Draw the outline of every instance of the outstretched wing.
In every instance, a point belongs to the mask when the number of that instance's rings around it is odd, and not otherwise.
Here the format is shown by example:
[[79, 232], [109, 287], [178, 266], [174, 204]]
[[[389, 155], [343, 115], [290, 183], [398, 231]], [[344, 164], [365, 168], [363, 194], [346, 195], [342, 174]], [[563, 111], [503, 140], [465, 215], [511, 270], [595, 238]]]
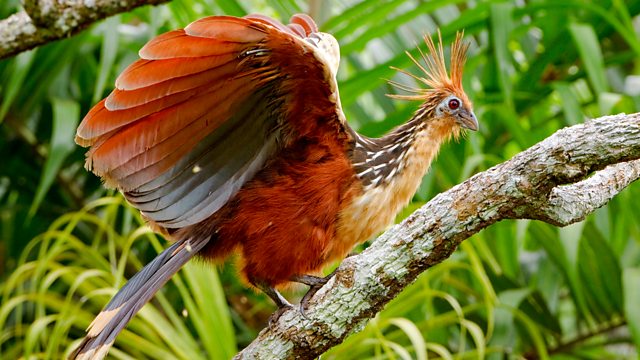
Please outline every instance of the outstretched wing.
[[251, 15], [244, 18], [221, 16], [209, 17], [193, 22], [184, 29], [168, 32], [153, 39], [140, 50], [141, 59], [133, 63], [117, 78], [115, 90], [88, 113], [78, 128], [76, 143], [91, 147], [87, 154], [86, 166], [105, 180], [106, 185], [121, 189], [129, 201], [150, 220], [164, 228], [179, 228], [200, 222], [218, 210], [280, 150], [292, 139], [318, 129], [318, 117], [335, 123], [337, 131], [348, 132], [339, 102], [335, 77], [339, 57], [337, 43], [329, 34], [319, 33], [314, 21], [306, 15], [295, 15], [287, 27], [269, 18], [257, 15]]

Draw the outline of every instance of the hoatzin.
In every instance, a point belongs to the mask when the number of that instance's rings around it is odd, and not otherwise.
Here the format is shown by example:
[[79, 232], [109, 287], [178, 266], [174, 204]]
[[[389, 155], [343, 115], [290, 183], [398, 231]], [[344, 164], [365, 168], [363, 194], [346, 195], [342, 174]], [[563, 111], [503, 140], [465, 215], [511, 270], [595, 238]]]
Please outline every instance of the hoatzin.
[[319, 272], [325, 264], [345, 257], [354, 247], [387, 227], [412, 197], [441, 144], [464, 129], [477, 130], [478, 123], [461, 82], [467, 47], [459, 33], [451, 49], [451, 75], [446, 70], [441, 39], [437, 49], [430, 37], [424, 36], [430, 55], [423, 54], [424, 65], [412, 58], [424, 74], [413, 77], [428, 87], [418, 90], [397, 84], [412, 94], [393, 96], [422, 102], [410, 120], [381, 138], [369, 138], [351, 130], [342, 111], [336, 78], [339, 61], [339, 45], [331, 35], [320, 32], [308, 15], [295, 15], [288, 26], [258, 14], [244, 17], [214, 16], [201, 19], [182, 29], [156, 36], [139, 51], [140, 58], [118, 76], [113, 92], [89, 111], [77, 130], [76, 143], [89, 148], [85, 166], [103, 179], [107, 187], [117, 187], [153, 228], [175, 242], [126, 283], [90, 325], [86, 337], [71, 357], [101, 359], [134, 314], [191, 258], [197, 256], [215, 261], [237, 253], [244, 280], [269, 295], [280, 308], [290, 304], [275, 289], [290, 282], [302, 282], [317, 290], [326, 280], [310, 275]]

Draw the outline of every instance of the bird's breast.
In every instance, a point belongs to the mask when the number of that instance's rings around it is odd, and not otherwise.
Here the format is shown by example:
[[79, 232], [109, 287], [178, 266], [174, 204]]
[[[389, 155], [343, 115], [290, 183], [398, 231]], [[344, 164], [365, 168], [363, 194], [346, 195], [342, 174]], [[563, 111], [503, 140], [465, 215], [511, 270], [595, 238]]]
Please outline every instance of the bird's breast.
[[405, 176], [401, 179], [397, 179], [387, 184], [371, 188], [356, 195], [345, 205], [340, 213], [336, 234], [336, 238], [332, 245], [332, 254], [334, 258], [344, 257], [354, 246], [371, 238], [394, 222], [395, 218], [402, 208], [408, 204], [420, 183], [422, 176]]

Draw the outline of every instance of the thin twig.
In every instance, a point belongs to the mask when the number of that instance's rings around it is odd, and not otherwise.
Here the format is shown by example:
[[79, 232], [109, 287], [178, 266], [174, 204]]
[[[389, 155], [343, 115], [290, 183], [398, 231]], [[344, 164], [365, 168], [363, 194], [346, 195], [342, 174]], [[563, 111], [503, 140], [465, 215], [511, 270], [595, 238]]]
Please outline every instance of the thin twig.
[[[581, 334], [570, 340], [561, 343], [555, 346], [548, 349], [548, 354], [551, 355], [565, 352], [572, 349], [577, 346], [593, 338], [594, 337], [608, 333], [627, 325], [627, 321], [623, 321], [610, 324], [601, 328]], [[528, 352], [522, 355], [524, 358], [530, 360], [534, 360], [539, 358], [538, 354], [534, 352]]]

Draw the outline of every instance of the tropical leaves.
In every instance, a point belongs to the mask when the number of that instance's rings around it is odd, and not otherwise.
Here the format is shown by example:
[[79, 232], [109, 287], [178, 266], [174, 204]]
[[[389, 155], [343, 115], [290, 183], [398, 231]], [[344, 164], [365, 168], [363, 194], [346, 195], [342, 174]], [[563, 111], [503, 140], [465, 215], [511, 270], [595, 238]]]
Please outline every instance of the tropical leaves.
[[[164, 244], [146, 227], [140, 227], [139, 218], [134, 209], [126, 206], [120, 197], [109, 197], [90, 203], [83, 210], [65, 215], [52, 224], [48, 231], [32, 240], [19, 260], [17, 268], [2, 285], [2, 305], [0, 309], [0, 336], [3, 340], [2, 354], [8, 358], [61, 358], [63, 354], [68, 355], [81, 337], [95, 315], [132, 273], [140, 269], [148, 259], [142, 260], [138, 252], [141, 247], [136, 245], [143, 243], [142, 248], [152, 246], [152, 252], [160, 252]], [[118, 340], [133, 358], [193, 359], [202, 358], [229, 358], [236, 352], [235, 337], [223, 291], [216, 271], [203, 264], [191, 263], [177, 276], [173, 278], [167, 290], [158, 294], [152, 306], [145, 307]], [[88, 244], [79, 238], [90, 239]]]
[[[605, 114], [639, 111], [640, 2], [563, 0], [501, 1], [465, 1], [371, 0], [297, 1], [175, 0], [164, 6], [143, 8], [111, 18], [76, 36], [0, 62], [0, 152], [7, 155], [0, 172], [0, 297], [0, 358], [60, 358], [67, 354], [97, 312], [124, 281], [166, 245], [146, 228], [118, 194], [105, 193], [98, 181], [82, 168], [83, 150], [68, 146], [76, 123], [96, 100], [106, 95], [119, 72], [136, 58], [137, 51], [150, 37], [206, 15], [259, 12], [285, 20], [294, 13], [312, 9], [323, 30], [334, 34], [341, 44], [343, 59], [339, 76], [342, 102], [350, 122], [366, 135], [377, 136], [408, 118], [417, 104], [392, 100], [384, 94], [393, 93], [387, 78], [414, 87], [420, 85], [391, 69], [390, 65], [418, 73], [404, 50], [417, 57], [422, 35], [439, 28], [446, 44], [462, 28], [471, 46], [464, 81], [481, 123], [480, 132], [445, 147], [404, 216], [444, 189], [523, 150], [562, 127]], [[582, 223], [559, 229], [539, 222], [513, 221], [498, 223], [463, 243], [452, 258], [426, 272], [359, 333], [322, 356], [329, 359], [528, 358], [636, 358], [640, 341], [640, 314], [636, 305], [640, 286], [640, 226], [638, 222], [640, 188], [635, 184]], [[112, 354], [113, 358], [226, 358], [255, 337], [273, 307], [265, 298], [245, 289], [236, 279], [231, 265], [216, 270], [195, 262], [180, 273], [119, 337]], [[18, 6], [17, 0], [0, 4], [0, 14], [7, 16]]]

